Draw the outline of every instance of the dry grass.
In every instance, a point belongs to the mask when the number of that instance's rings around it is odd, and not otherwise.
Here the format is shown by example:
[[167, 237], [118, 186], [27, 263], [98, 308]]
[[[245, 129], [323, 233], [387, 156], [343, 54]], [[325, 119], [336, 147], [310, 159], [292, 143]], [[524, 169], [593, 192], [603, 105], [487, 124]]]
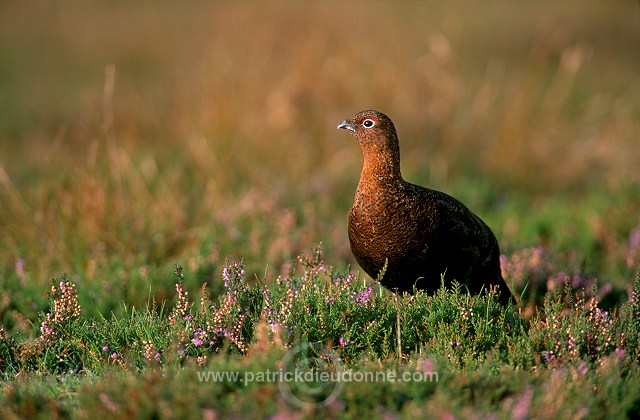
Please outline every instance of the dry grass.
[[0, 16], [0, 48], [3, 65], [0, 105], [0, 265], [11, 272], [17, 260], [23, 260], [29, 274], [42, 280], [57, 270], [70, 270], [91, 278], [104, 271], [116, 259], [127, 267], [168, 264], [190, 257], [194, 267], [232, 255], [248, 258], [248, 267], [257, 270], [268, 260], [279, 271], [291, 257], [323, 241], [329, 259], [350, 260], [343, 220], [361, 167], [360, 150], [350, 139], [334, 131], [339, 120], [364, 108], [377, 108], [392, 116], [400, 131], [405, 176], [449, 190], [459, 179], [483, 179], [503, 191], [540, 193], [576, 191], [640, 181], [640, 83], [637, 79], [640, 11], [635, 3], [591, 1], [527, 3], [515, 2], [342, 2], [225, 2], [47, 3], [4, 2]]

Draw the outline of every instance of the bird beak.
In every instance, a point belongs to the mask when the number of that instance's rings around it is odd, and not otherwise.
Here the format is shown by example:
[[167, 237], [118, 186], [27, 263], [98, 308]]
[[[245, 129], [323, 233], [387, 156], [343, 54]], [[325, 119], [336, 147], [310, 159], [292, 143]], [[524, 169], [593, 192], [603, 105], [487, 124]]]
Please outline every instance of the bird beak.
[[337, 127], [337, 129], [346, 129], [352, 132], [355, 132], [355, 127], [354, 127], [349, 119], [344, 119]]

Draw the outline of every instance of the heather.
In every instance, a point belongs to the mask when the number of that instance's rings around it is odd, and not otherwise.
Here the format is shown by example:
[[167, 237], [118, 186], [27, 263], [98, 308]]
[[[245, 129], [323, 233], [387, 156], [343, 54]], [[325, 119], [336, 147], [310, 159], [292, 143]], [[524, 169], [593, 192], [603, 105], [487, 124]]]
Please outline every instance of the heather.
[[[94, 412], [115, 416], [123, 414], [172, 416], [200, 411], [224, 415], [252, 415], [257, 409], [264, 415], [289, 415], [299, 409], [301, 414], [357, 416], [361, 412], [377, 414], [382, 410], [400, 415], [409, 409], [427, 415], [493, 414], [498, 408], [506, 416], [564, 416], [574, 411], [597, 418], [608, 412], [630, 415], [638, 411], [638, 397], [628, 390], [638, 385], [640, 317], [640, 275], [635, 281], [628, 299], [612, 313], [600, 307], [595, 288], [589, 293], [573, 289], [568, 278], [560, 291], [546, 293], [544, 302], [528, 320], [514, 307], [503, 307], [494, 294], [474, 296], [442, 288], [434, 297], [419, 293], [397, 297], [350, 274], [326, 265], [318, 248], [314, 254], [301, 257], [293, 270], [270, 284], [247, 282], [241, 263], [226, 263], [221, 274], [225, 291], [212, 300], [204, 283], [195, 298], [185, 288], [182, 267], [175, 267], [176, 292], [173, 308], [158, 308], [153, 301], [142, 311], [132, 309], [122, 317], [91, 319], [82, 316], [75, 286], [64, 277], [52, 283], [48, 310], [42, 314], [39, 338], [18, 342], [2, 333], [0, 344], [5, 382], [3, 414], [32, 415], [40, 411], [32, 405], [42, 400], [56, 411], [85, 417]], [[329, 382], [318, 388], [287, 383], [285, 392], [275, 378], [259, 380], [264, 373], [300, 368], [309, 359], [323, 372], [360, 373], [413, 380]], [[575, 397], [562, 404], [547, 404], [559, 394], [566, 395], [585, 391], [590, 398]], [[213, 377], [212, 372], [241, 372], [242, 377]], [[51, 377], [62, 382], [54, 391], [44, 392]], [[69, 388], [78, 393], [77, 398], [58, 400]], [[269, 393], [269, 400], [250, 401], [255, 393]], [[122, 388], [134, 398], [122, 398]], [[166, 412], [150, 395], [157, 395]], [[373, 393], [375, 399], [362, 398]]]
[[[635, 417], [639, 410], [640, 202], [638, 40], [640, 33], [638, 2], [588, 1], [530, 3], [457, 1], [451, 2], [109, 2], [2, 3], [0, 27], [0, 418], [243, 417], [312, 418], [321, 417], [576, 418]], [[492, 295], [469, 296], [463, 288], [396, 297], [363, 273], [350, 253], [345, 223], [363, 159], [357, 143], [335, 129], [341, 119], [369, 107], [392, 116], [399, 130], [404, 178], [455, 195], [486, 221], [500, 242], [503, 276], [519, 302], [503, 308]], [[287, 373], [311, 374], [308, 381], [285, 381]], [[315, 373], [341, 374], [345, 381], [321, 380]]]

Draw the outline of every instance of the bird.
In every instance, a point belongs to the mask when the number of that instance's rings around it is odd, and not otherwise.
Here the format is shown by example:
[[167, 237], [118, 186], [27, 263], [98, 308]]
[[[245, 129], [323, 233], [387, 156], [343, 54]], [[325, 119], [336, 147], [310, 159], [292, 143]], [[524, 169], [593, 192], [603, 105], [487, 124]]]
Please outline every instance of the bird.
[[504, 305], [515, 300], [501, 274], [499, 243], [494, 234], [485, 222], [460, 201], [450, 195], [405, 181], [401, 174], [399, 140], [394, 124], [388, 116], [375, 110], [365, 110], [340, 122], [337, 129], [347, 129], [358, 142], [363, 152], [364, 161], [353, 204], [348, 214], [348, 234], [351, 250], [361, 268], [384, 287], [398, 294], [405, 293], [413, 294], [416, 289], [433, 295], [443, 283], [450, 289], [456, 281], [473, 296], [496, 288], [498, 300]]

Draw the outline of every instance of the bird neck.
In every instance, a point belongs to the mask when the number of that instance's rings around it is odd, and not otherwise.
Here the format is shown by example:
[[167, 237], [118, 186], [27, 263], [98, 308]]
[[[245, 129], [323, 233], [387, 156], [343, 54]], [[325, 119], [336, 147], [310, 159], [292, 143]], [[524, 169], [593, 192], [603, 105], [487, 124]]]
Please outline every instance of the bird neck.
[[359, 189], [368, 187], [371, 188], [388, 188], [403, 182], [403, 179], [400, 170], [399, 152], [396, 150], [387, 150], [367, 151], [364, 156], [364, 163], [360, 179]]

